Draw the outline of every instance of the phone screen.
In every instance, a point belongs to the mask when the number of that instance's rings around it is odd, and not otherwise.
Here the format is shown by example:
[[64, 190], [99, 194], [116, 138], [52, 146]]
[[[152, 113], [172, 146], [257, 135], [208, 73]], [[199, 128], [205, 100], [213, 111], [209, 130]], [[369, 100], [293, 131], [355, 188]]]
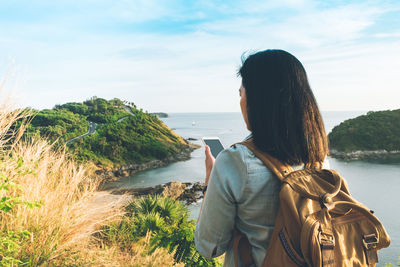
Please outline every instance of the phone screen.
[[217, 156], [224, 148], [219, 139], [213, 139], [203, 138], [203, 142], [210, 147], [211, 153], [214, 157], [215, 159]]

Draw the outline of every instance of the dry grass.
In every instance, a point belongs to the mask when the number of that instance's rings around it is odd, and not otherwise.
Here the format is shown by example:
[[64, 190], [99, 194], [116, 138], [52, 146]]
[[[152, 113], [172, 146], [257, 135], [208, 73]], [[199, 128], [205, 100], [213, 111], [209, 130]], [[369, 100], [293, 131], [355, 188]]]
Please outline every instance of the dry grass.
[[[19, 185], [20, 189], [10, 190], [8, 194], [21, 197], [21, 201], [40, 202], [40, 208], [29, 208], [24, 205], [18, 205], [9, 213], [0, 213], [0, 230], [5, 231], [15, 231], [28, 230], [31, 234], [31, 238], [22, 243], [20, 259], [29, 259], [30, 265], [36, 265], [46, 262], [51, 262], [63, 257], [70, 248], [87, 241], [98, 224], [103, 221], [104, 217], [100, 220], [93, 220], [94, 213], [88, 207], [92, 197], [97, 187], [97, 183], [90, 179], [90, 173], [82, 166], [77, 165], [69, 159], [65, 151], [56, 151], [44, 140], [36, 140], [22, 141], [20, 138], [23, 132], [23, 127], [18, 131], [13, 130], [16, 120], [21, 119], [25, 115], [19, 110], [13, 110], [3, 104], [0, 108], [0, 148], [2, 152], [1, 156], [0, 173], [6, 178]], [[103, 213], [113, 216], [112, 211], [105, 209]]]
[[121, 247], [113, 246], [100, 249], [99, 247], [92, 247], [91, 250], [85, 250], [89, 254], [84, 258], [89, 259], [96, 259], [88, 263], [97, 266], [105, 266], [109, 267], [114, 266], [124, 266], [143, 267], [141, 266], [150, 267], [154, 266], [161, 267], [172, 267], [170, 266], [182, 267], [185, 265], [181, 263], [177, 264], [175, 263], [172, 255], [166, 249], [158, 248], [149, 256], [148, 251], [150, 246], [149, 235], [148, 236], [135, 243], [127, 250], [121, 251]]
[[166, 249], [158, 248], [150, 255], [148, 254], [149, 246], [149, 237], [142, 239], [135, 243], [133, 243], [129, 251], [123, 250], [119, 247], [115, 245], [106, 248], [101, 242], [95, 242], [91, 241], [89, 245], [75, 253], [70, 253], [67, 257], [63, 257], [62, 260], [55, 262], [55, 266], [81, 266], [116, 267], [151, 267], [155, 266], [160, 267], [169, 267], [174, 266], [179, 267], [183, 267], [185, 264], [177, 264], [175, 263], [172, 255]]
[[17, 258], [26, 262], [28, 266], [173, 266], [172, 256], [162, 249], [157, 250], [154, 255], [147, 255], [148, 240], [144, 240], [136, 244], [132, 244], [132, 251], [128, 254], [123, 252], [117, 247], [102, 248], [98, 240], [94, 240], [93, 233], [97, 231], [101, 225], [122, 215], [119, 200], [98, 204], [94, 199], [98, 183], [91, 178], [94, 174], [91, 169], [73, 162], [64, 150], [56, 150], [44, 140], [21, 140], [24, 127], [17, 131], [13, 129], [16, 121], [23, 119], [26, 115], [20, 110], [14, 110], [8, 105], [0, 103], [0, 172], [2, 180], [8, 179], [20, 186], [0, 193], [0, 198], [5, 195], [19, 197], [22, 201], [39, 202], [39, 207], [30, 208], [22, 204], [17, 206], [7, 213], [0, 212], [0, 234], [9, 231], [21, 231], [28, 230], [31, 236], [22, 243]]

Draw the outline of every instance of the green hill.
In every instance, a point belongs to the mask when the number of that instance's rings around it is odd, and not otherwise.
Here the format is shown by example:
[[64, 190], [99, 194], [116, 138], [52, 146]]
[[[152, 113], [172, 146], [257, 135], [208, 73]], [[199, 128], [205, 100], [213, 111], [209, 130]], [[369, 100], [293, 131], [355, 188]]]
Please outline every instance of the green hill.
[[373, 112], [371, 111], [366, 114], [343, 122], [332, 130], [328, 135], [332, 151], [344, 152], [361, 151], [376, 151], [380, 150], [393, 151], [400, 151], [400, 109], [396, 110], [390, 110]]
[[[179, 153], [188, 147], [188, 143], [182, 138], [169, 129], [164, 123], [155, 116], [136, 108], [134, 104], [115, 99], [109, 100], [94, 97], [82, 103], [68, 103], [61, 105], [57, 105], [52, 109], [48, 110], [34, 111], [34, 115], [27, 131], [27, 135], [38, 135], [47, 139], [56, 145], [67, 145], [68, 150], [80, 161], [91, 161], [98, 165], [105, 167], [118, 167], [129, 164], [141, 164], [156, 159], [163, 160]], [[90, 134], [75, 140], [71, 139], [88, 133], [89, 127], [92, 127]], [[89, 126], [89, 122], [94, 123]]]

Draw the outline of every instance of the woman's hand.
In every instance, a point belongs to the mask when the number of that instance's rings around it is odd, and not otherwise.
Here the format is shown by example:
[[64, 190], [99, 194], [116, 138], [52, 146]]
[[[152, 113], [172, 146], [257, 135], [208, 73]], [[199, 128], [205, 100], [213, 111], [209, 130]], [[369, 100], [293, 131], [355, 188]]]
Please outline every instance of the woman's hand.
[[211, 171], [213, 167], [215, 160], [215, 159], [211, 153], [209, 146], [206, 145], [205, 148], [205, 162], [206, 172], [205, 185], [208, 185], [208, 183]]

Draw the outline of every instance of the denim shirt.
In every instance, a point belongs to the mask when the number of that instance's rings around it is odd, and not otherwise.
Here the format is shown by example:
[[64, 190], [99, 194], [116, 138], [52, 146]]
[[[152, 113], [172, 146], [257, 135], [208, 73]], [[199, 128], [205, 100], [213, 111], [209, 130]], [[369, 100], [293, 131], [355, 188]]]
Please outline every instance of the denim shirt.
[[[203, 201], [201, 212], [195, 231], [195, 242], [198, 252], [208, 259], [225, 254], [224, 266], [234, 266], [233, 243], [233, 231], [234, 227], [247, 236], [252, 247], [252, 255], [256, 266], [261, 266], [272, 234], [279, 206], [279, 195], [281, 182], [248, 148], [242, 145], [237, 145], [221, 152], [217, 157], [210, 176], [207, 192]], [[303, 166], [292, 166], [294, 170], [303, 168]]]

